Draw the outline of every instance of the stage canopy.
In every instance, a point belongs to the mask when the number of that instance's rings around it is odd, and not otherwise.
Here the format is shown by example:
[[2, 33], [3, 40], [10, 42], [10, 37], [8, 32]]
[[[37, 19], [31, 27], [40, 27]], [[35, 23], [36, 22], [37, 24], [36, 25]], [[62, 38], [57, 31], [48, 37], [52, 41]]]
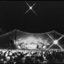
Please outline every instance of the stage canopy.
[[[55, 31], [52, 31], [44, 33], [38, 33], [40, 34], [36, 33], [29, 33], [21, 31], [17, 29], [15, 29], [7, 33], [0, 35], [0, 49], [18, 49], [16, 48], [21, 49], [23, 48], [28, 49], [34, 49], [38, 48], [43, 49], [59, 49], [63, 50], [64, 48], [64, 35], [61, 34]], [[39, 43], [36, 42], [37, 40], [38, 42]], [[33, 39], [33, 43], [32, 41]], [[30, 41], [31, 41], [31, 42], [30, 43]]]

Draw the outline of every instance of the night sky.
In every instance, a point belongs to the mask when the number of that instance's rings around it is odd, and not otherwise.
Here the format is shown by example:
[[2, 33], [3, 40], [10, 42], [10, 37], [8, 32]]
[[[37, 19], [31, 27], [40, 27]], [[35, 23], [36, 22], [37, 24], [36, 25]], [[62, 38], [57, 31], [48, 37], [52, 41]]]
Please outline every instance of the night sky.
[[[48, 32], [54, 30], [55, 30], [60, 33], [64, 34], [64, 1], [25, 1], [27, 2], [23, 1], [0, 1], [0, 31], [1, 33], [5, 33], [14, 29], [18, 29], [25, 32], [36, 33], [43, 33]], [[33, 9], [37, 14], [38, 15], [35, 14], [31, 11], [29, 11], [29, 12], [25, 14], [25, 13], [28, 9], [28, 7], [26, 3], [26, 2], [30, 5], [31, 5], [36, 2], [35, 7], [34, 5]]]

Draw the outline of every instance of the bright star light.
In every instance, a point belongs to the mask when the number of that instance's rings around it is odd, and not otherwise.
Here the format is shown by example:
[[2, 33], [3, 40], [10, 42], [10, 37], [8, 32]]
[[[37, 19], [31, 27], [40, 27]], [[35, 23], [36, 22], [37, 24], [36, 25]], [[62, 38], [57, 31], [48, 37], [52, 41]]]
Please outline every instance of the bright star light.
[[35, 11], [33, 10], [33, 6], [34, 7], [36, 3], [34, 3], [31, 7], [26, 1], [26, 3], [29, 8], [25, 13], [26, 15], [27, 12], [31, 10], [33, 13], [37, 15]]
[[54, 40], [53, 44], [58, 44], [58, 40]]
[[32, 7], [30, 5], [30, 10], [32, 10]]

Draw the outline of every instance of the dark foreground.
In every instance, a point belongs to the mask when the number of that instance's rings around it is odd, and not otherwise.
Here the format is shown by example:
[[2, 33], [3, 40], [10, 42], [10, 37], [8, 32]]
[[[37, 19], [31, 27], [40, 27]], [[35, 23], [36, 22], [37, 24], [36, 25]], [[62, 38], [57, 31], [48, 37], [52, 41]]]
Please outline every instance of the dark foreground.
[[32, 53], [30, 53], [30, 56], [28, 56], [29, 52], [28, 53], [24, 53], [19, 51], [20, 52], [15, 52], [13, 53], [9, 50], [8, 50], [4, 52], [2, 51], [0, 51], [0, 64], [51, 64], [49, 63], [53, 64], [51, 63], [56, 64], [57, 64], [61, 63], [59, 64], [64, 63], [64, 52], [50, 51], [46, 51], [43, 55], [43, 51], [39, 53], [38, 52]]

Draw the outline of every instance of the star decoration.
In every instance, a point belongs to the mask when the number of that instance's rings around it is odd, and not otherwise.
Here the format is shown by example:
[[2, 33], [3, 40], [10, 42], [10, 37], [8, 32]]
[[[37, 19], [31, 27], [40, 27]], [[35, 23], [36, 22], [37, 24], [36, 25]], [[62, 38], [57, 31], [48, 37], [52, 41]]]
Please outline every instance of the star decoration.
[[37, 15], [35, 11], [33, 10], [33, 6], [34, 7], [36, 3], [35, 3], [31, 6], [25, 1], [27, 5], [29, 8], [25, 13], [25, 14], [29, 12], [30, 10], [36, 15]]

